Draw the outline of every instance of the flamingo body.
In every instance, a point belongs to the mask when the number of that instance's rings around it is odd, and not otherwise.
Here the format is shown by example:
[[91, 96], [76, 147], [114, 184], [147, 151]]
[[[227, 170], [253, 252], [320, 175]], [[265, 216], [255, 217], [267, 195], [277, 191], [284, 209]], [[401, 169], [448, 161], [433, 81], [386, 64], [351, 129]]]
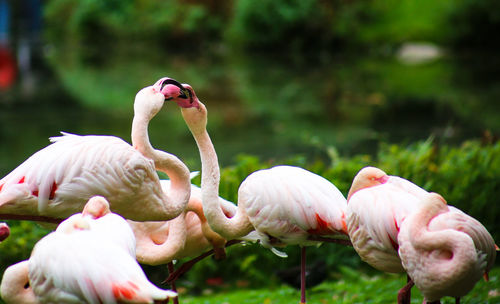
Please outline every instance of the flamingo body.
[[[168, 263], [174, 260], [198, 255], [211, 248], [223, 248], [227, 240], [212, 230], [211, 230], [203, 214], [203, 209], [201, 199], [202, 194], [200, 188], [195, 185], [191, 185], [191, 192], [189, 201], [186, 210], [176, 218], [169, 221], [143, 222], [127, 221], [133, 230], [137, 242], [136, 251], [138, 262], [150, 265], [158, 265]], [[236, 213], [237, 208], [233, 203], [219, 197], [220, 203], [224, 213], [232, 217]], [[170, 180], [161, 180], [160, 182], [164, 191], [168, 191], [170, 184]], [[172, 235], [174, 234], [181, 234], [180, 236]]]
[[332, 183], [320, 176], [298, 167], [288, 166], [277, 166], [272, 168], [257, 171], [248, 176], [242, 183], [238, 191], [239, 201], [256, 230], [261, 236], [260, 242], [266, 247], [272, 247], [273, 243], [279, 242], [285, 244], [307, 246], [317, 244], [317, 241], [308, 240], [309, 235], [336, 236], [347, 233], [344, 220], [346, 205], [346, 200], [342, 194]]
[[[0, 214], [41, 216], [61, 219], [80, 211], [91, 196], [100, 195], [109, 200], [112, 210], [130, 219], [139, 221], [152, 220], [169, 220], [180, 214], [184, 209], [189, 198], [189, 170], [176, 156], [153, 148], [149, 142], [147, 129], [150, 120], [160, 111], [166, 98], [171, 98], [169, 89], [165, 90], [163, 84], [168, 83], [175, 87], [175, 81], [166, 78], [160, 80], [153, 86], [146, 87], [137, 93], [134, 104], [134, 117], [132, 125], [132, 140], [133, 146], [114, 136], [81, 136], [63, 133], [63, 136], [51, 138], [52, 144], [34, 154], [8, 175], [0, 180]], [[164, 171], [172, 180], [171, 188], [167, 197], [162, 190], [156, 170]]]
[[418, 211], [409, 216], [402, 225], [398, 238], [400, 246], [399, 251], [403, 266], [422, 293], [427, 301], [435, 301], [445, 296], [461, 297], [467, 294], [481, 278], [485, 274], [492, 268], [496, 255], [495, 244], [491, 236], [481, 223], [458, 209], [452, 210], [448, 207], [444, 199], [436, 193], [430, 193], [424, 200]]
[[[114, 211], [119, 213], [128, 218], [143, 220], [163, 210], [161, 196], [158, 192], [159, 186], [159, 179], [152, 160], [145, 157], [130, 145], [121, 139], [113, 136], [83, 136], [67, 134], [51, 138], [52, 144], [36, 153], [0, 181], [1, 188], [0, 195], [0, 210], [5, 213], [12, 212], [30, 214], [37, 214], [49, 216], [67, 216], [80, 211], [92, 195], [100, 195], [105, 197], [110, 201]], [[144, 216], [145, 212], [139, 210], [147, 207], [152, 215]], [[147, 200], [147, 204], [141, 205], [133, 203]]]
[[[126, 232], [121, 240], [114, 240], [102, 227], [113, 228], [111, 222], [118, 223], [117, 218], [110, 219], [107, 214], [95, 220], [83, 214], [75, 214], [60, 224], [56, 230], [43, 238], [35, 245], [28, 264], [30, 286], [40, 303], [115, 303], [119, 302], [136, 303], [151, 303], [155, 300], [163, 300], [176, 294], [158, 288], [149, 282], [139, 265], [122, 241], [128, 237], [128, 243], [135, 243], [132, 231]], [[128, 223], [122, 218], [119, 226], [114, 228], [118, 230]], [[107, 221], [104, 225], [94, 225], [93, 221]]]
[[386, 272], [404, 272], [398, 253], [398, 234], [401, 225], [406, 216], [415, 210], [419, 203], [418, 199], [414, 196], [390, 183], [387, 183], [357, 191], [348, 201], [346, 219], [349, 235], [354, 248], [362, 259], [376, 269]]

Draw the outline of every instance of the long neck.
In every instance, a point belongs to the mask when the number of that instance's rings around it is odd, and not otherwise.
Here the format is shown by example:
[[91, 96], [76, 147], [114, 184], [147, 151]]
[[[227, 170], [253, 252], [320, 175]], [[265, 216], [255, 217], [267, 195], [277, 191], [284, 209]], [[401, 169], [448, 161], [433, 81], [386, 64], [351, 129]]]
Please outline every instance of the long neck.
[[[167, 237], [162, 243], [155, 242], [147, 232], [143, 233], [136, 231], [136, 237], [137, 241], [136, 250], [136, 258], [141, 263], [154, 266], [165, 264], [182, 257], [182, 252], [184, 248], [187, 235], [187, 232], [185, 220], [185, 212], [172, 220], [168, 221], [168, 225], [165, 225]], [[142, 223], [133, 222], [133, 225], [141, 225]]]
[[10, 303], [21, 303], [32, 304], [37, 303], [36, 297], [32, 289], [29, 285], [28, 270], [28, 261], [22, 261], [7, 268], [3, 276], [0, 289], [0, 292], [4, 300]]
[[231, 219], [225, 216], [219, 202], [219, 191], [220, 173], [217, 155], [209, 135], [206, 129], [200, 132], [194, 132], [193, 135], [199, 148], [202, 165], [202, 169], [201, 184], [203, 209], [208, 222], [212, 230], [216, 232], [227, 239], [232, 239], [241, 237], [247, 235], [253, 228], [241, 204], [238, 204], [238, 209], [235, 215]]
[[185, 164], [178, 158], [174, 155], [163, 151], [154, 149], [149, 141], [148, 128], [150, 117], [145, 117], [135, 114], [132, 125], [132, 145], [141, 153], [146, 157], [152, 159], [154, 162], [156, 169], [167, 174], [171, 181], [170, 188], [167, 195], [163, 192], [163, 197], [166, 213], [171, 215], [173, 218], [179, 215], [185, 208], [188, 202], [191, 189], [189, 170]]
[[426, 204], [422, 209], [415, 214], [412, 220], [406, 223], [409, 227], [409, 239], [416, 252], [424, 257], [424, 263], [433, 277], [442, 281], [452, 284], [465, 278], [472, 275], [477, 265], [477, 260], [478, 256], [471, 238], [464, 233], [454, 229], [445, 229], [434, 231], [429, 231], [429, 222], [434, 221], [446, 220], [439, 217], [447, 210], [446, 205]]

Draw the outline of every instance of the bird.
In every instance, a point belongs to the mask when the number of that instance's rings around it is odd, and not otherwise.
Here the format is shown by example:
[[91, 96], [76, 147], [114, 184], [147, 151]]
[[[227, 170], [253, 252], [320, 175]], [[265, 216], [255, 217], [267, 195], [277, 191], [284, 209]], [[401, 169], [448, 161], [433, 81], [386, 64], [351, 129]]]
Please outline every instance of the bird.
[[9, 226], [5, 223], [0, 223], [0, 242], [4, 241], [10, 234], [10, 230]]
[[[428, 193], [409, 181], [397, 176], [389, 176], [381, 169], [374, 167], [365, 167], [360, 170], [354, 178], [347, 197], [346, 221], [348, 234], [354, 248], [362, 260], [380, 271], [392, 273], [398, 273], [405, 272], [398, 254], [398, 234], [402, 223], [407, 216], [416, 211], [420, 203], [419, 197]], [[408, 276], [408, 284], [400, 289], [398, 295], [398, 303], [409, 303], [411, 294], [410, 294], [413, 283]]]
[[346, 240], [347, 232], [344, 220], [346, 204], [346, 200], [342, 193], [329, 181], [318, 175], [299, 167], [282, 165], [253, 172], [241, 184], [238, 191], [237, 212], [230, 218], [222, 212], [218, 197], [220, 174], [216, 152], [206, 128], [207, 122], [207, 108], [197, 97], [192, 87], [187, 84], [183, 84], [184, 89], [171, 85], [171, 90], [180, 90], [179, 97], [171, 99], [180, 106], [183, 117], [197, 144], [200, 154], [202, 164], [201, 185], [203, 210], [211, 228], [227, 239], [239, 238], [254, 230], [260, 235], [259, 240], [263, 246], [270, 249], [276, 254], [283, 257], [287, 256], [274, 247], [288, 245], [299, 245], [301, 249], [301, 303], [305, 303], [305, 246], [315, 245], [332, 237], [334, 241], [342, 242]]
[[[381, 169], [369, 166], [361, 169], [354, 178], [350, 189], [348, 193], [346, 219], [349, 236], [354, 248], [362, 260], [379, 270], [392, 273], [406, 273], [398, 251], [399, 247], [398, 237], [401, 227], [408, 216], [418, 211], [429, 192], [408, 180], [397, 176], [389, 176]], [[414, 284], [411, 276], [407, 273], [408, 282], [398, 293], [398, 303], [410, 303], [411, 289]], [[447, 206], [452, 214], [464, 214], [457, 207]]]
[[[93, 135], [77, 135], [65, 133], [61, 136], [51, 138], [52, 144], [35, 153], [10, 173], [0, 180], [0, 218], [37, 220], [57, 223], [72, 214], [79, 212], [88, 199], [95, 194], [108, 198], [112, 210], [127, 218], [138, 221], [154, 221], [173, 219], [183, 211], [189, 199], [190, 189], [189, 171], [185, 164], [174, 155], [153, 148], [149, 142], [148, 131], [148, 123], [162, 108], [165, 100], [173, 97], [169, 88], [180, 84], [169, 78], [162, 78], [152, 86], [145, 87], [137, 93], [134, 103], [134, 116], [132, 124], [132, 145], [115, 136]], [[162, 190], [156, 170], [165, 172], [171, 180], [171, 187], [167, 193]]]
[[[14, 265], [7, 269], [1, 283], [2, 296], [7, 302], [16, 303], [26, 303], [23, 301], [36, 299], [36, 303], [115, 303], [119, 302], [136, 303], [152, 303], [156, 300], [163, 300], [178, 295], [172, 291], [159, 289], [148, 280], [135, 258], [127, 249], [122, 239], [130, 237], [129, 243], [135, 241], [131, 230], [118, 240], [113, 239], [113, 234], [117, 234], [120, 229], [128, 225], [124, 218], [117, 215], [111, 218], [111, 212], [95, 218], [85, 211], [71, 216], [59, 224], [56, 230], [46, 236], [36, 243], [29, 260]], [[99, 197], [92, 198], [88, 201], [97, 205], [107, 201]], [[116, 230], [108, 234], [107, 229]]]
[[436, 193], [429, 193], [423, 200], [421, 205], [417, 211], [408, 216], [402, 224], [398, 235], [399, 253], [404, 268], [424, 297], [425, 303], [438, 303], [443, 296], [454, 296], [457, 304], [461, 298], [466, 295], [483, 276], [487, 277], [489, 270], [493, 267], [496, 256], [496, 245], [491, 235], [480, 222], [460, 210], [452, 211], [443, 197]]
[[[203, 212], [203, 208], [201, 200], [201, 189], [192, 183], [190, 199], [186, 208], [181, 215], [170, 221], [150, 222], [138, 222], [127, 220], [133, 231], [137, 242], [136, 247], [136, 257], [139, 263], [154, 266], [167, 263], [170, 275], [165, 281], [165, 283], [170, 283], [172, 290], [176, 290], [175, 283], [176, 279], [190, 269], [197, 262], [208, 255], [209, 250], [212, 251], [217, 260], [226, 258], [225, 248], [227, 240], [212, 230], [208, 224]], [[237, 208], [233, 203], [221, 198], [219, 198], [223, 212], [229, 216], [233, 216]], [[196, 257], [186, 262], [176, 271], [174, 271], [173, 261], [188, 257]], [[241, 239], [241, 241], [254, 242], [257, 240], [257, 236], [251, 233]], [[159, 180], [165, 192], [170, 188], [170, 180]]]

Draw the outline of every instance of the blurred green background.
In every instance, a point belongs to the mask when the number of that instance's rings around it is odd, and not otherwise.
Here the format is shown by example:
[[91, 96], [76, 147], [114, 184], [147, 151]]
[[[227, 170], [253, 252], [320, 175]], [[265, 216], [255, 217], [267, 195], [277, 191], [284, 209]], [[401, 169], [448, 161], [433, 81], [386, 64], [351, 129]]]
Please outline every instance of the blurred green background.
[[[238, 183], [253, 170], [283, 163], [299, 165], [325, 176], [346, 193], [355, 173], [365, 165], [378, 165], [389, 173], [407, 178], [428, 189], [443, 194], [449, 201], [483, 222], [495, 237], [499, 238], [500, 150], [497, 140], [500, 129], [500, 61], [499, 56], [500, 2], [491, 0], [403, 0], [372, 1], [322, 0], [223, 0], [219, 1], [87, 0], [0, 0], [0, 175], [4, 176], [29, 156], [48, 144], [48, 138], [62, 131], [80, 134], [113, 134], [129, 141], [133, 99], [138, 90], [165, 75], [192, 85], [209, 110], [209, 129], [223, 167], [221, 195], [235, 202]], [[298, 248], [286, 249], [290, 257], [283, 261], [257, 245], [229, 249], [229, 259], [219, 262], [208, 260], [195, 267], [182, 284], [192, 291], [205, 289], [209, 277], [240, 277], [252, 287], [279, 283], [274, 275], [269, 282], [269, 269], [284, 269], [298, 264]], [[175, 105], [169, 104], [151, 123], [150, 134], [152, 145], [178, 155], [194, 171], [200, 169], [198, 150]], [[10, 222], [14, 235], [0, 245], [0, 269], [29, 256], [33, 243], [48, 231], [26, 222]], [[309, 250], [311, 263], [324, 261], [332, 274], [342, 264], [371, 274], [371, 269], [361, 262], [352, 249], [323, 244], [320, 248]], [[165, 273], [165, 268], [148, 268], [149, 275], [156, 279]]]

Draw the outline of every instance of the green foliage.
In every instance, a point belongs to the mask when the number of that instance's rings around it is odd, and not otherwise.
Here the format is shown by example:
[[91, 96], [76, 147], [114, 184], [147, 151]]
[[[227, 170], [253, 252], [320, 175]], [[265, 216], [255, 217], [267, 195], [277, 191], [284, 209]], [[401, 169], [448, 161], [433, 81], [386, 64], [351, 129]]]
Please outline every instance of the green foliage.
[[385, 51], [407, 41], [431, 41], [437, 43], [455, 42], [462, 45], [470, 43], [475, 47], [496, 46], [496, 40], [487, 35], [498, 28], [498, 17], [494, 8], [498, 5], [495, 1], [452, 0], [438, 1], [429, 0], [385, 1], [357, 1], [283, 0], [193, 1], [170, 0], [161, 2], [150, 0], [131, 1], [65, 0], [49, 0], [44, 7], [47, 37], [52, 43], [70, 45], [94, 60], [110, 53], [101, 51], [113, 49], [117, 45], [132, 49], [138, 44], [159, 45], [171, 50], [202, 50], [211, 49], [220, 50], [219, 45], [241, 48], [245, 51], [263, 50], [295, 55], [312, 53], [325, 54], [347, 48], [354, 50], [370, 46], [370, 51]]
[[82, 53], [91, 53], [89, 59], [99, 59], [110, 54], [103, 49], [112, 49], [118, 45], [128, 48], [132, 48], [141, 43], [173, 49], [187, 49], [195, 47], [200, 47], [203, 42], [212, 39], [216, 39], [222, 25], [221, 14], [210, 14], [211, 7], [201, 4], [184, 2], [175, 0], [163, 1], [143, 0], [139, 1], [127, 0], [122, 1], [74, 0], [53, 0], [48, 2], [44, 10], [45, 19], [47, 23], [46, 31], [47, 39], [56, 44], [65, 44], [76, 49], [83, 48]]

